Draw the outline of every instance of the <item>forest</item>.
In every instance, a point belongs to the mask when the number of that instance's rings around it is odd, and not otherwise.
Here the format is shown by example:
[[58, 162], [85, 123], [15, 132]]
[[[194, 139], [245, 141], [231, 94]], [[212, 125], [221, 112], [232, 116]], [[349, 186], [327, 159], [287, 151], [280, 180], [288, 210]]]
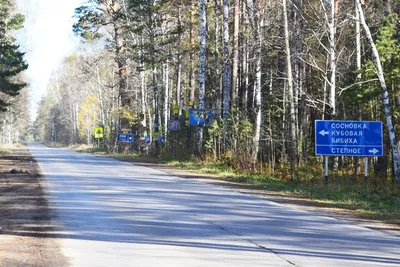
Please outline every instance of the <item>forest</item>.
[[9, 144], [21, 142], [27, 133], [27, 129], [30, 121], [28, 106], [28, 94], [23, 73], [28, 67], [24, 58], [24, 54], [17, 43], [13, 33], [23, 27], [24, 19], [22, 15], [15, 12], [16, 8], [16, 3], [12, 0], [0, 0], [0, 144]]
[[[107, 152], [135, 153], [180, 159], [194, 159], [217, 162], [244, 172], [265, 174], [287, 180], [321, 179], [323, 172], [323, 158], [315, 155], [315, 120], [383, 121], [384, 134], [384, 157], [370, 157], [370, 173], [380, 181], [391, 182], [400, 178], [396, 136], [399, 132], [400, 112], [400, 45], [400, 3], [395, 0], [214, 0], [87, 0], [85, 4], [76, 8], [72, 30], [82, 41], [80, 49], [65, 59], [61, 67], [54, 71], [45, 97], [41, 100], [36, 120], [27, 128], [37, 141], [59, 143], [65, 145], [86, 144]], [[336, 174], [362, 178], [364, 165], [363, 157], [329, 157], [330, 170]], [[7, 127], [18, 127], [13, 121], [22, 111], [17, 108], [24, 105], [13, 105], [8, 111], [2, 113], [1, 142], [8, 142], [17, 137], [7, 136]], [[116, 142], [118, 133], [133, 134], [134, 144]], [[102, 138], [96, 138], [95, 128], [102, 128]], [[27, 127], [27, 120], [23, 120], [23, 127]]]

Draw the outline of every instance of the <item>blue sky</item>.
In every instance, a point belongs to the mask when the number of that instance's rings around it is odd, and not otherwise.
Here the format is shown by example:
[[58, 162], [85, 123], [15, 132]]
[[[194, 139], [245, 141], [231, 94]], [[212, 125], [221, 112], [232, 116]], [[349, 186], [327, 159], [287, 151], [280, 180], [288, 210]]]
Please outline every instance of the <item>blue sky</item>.
[[29, 69], [25, 72], [30, 85], [29, 89], [30, 95], [30, 110], [32, 118], [36, 117], [38, 103], [45, 92], [51, 76], [52, 72], [58, 68], [63, 59], [71, 53], [76, 47], [79, 42], [78, 38], [73, 35], [72, 28], [74, 10], [83, 0], [17, 0], [19, 12], [25, 15], [26, 20], [24, 29], [18, 35], [18, 40], [22, 48], [26, 53], [26, 59], [29, 65]]

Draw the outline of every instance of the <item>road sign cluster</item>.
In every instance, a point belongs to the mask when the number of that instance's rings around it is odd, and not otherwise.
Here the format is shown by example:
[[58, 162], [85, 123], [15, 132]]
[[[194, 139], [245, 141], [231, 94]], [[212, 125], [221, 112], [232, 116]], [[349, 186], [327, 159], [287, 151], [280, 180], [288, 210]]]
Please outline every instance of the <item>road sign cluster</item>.
[[316, 155], [323, 155], [330, 156], [328, 155], [351, 156], [383, 156], [383, 145], [382, 122], [372, 121], [343, 121], [321, 120], [315, 120], [315, 149]]

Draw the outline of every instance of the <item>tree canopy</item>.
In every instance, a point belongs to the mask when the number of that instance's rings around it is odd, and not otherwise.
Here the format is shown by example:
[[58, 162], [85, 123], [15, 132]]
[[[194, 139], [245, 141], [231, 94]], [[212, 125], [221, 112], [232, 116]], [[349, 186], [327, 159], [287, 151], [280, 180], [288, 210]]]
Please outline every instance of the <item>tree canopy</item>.
[[[16, 76], [28, 68], [28, 66], [24, 59], [24, 53], [20, 52], [19, 46], [15, 44], [15, 40], [11, 35], [13, 30], [21, 29], [25, 18], [20, 14], [10, 15], [10, 2], [7, 0], [1, 0], [0, 3], [0, 92], [9, 96], [17, 96], [22, 88], [24, 88], [26, 84], [17, 80]], [[0, 110], [5, 111], [8, 104], [4, 98], [0, 97]]]
[[[66, 143], [75, 142], [94, 142], [90, 127], [102, 125], [105, 130], [104, 146], [109, 150], [115, 150], [117, 133], [127, 131], [133, 133], [138, 141], [133, 146], [136, 150], [187, 156], [211, 157], [217, 161], [228, 161], [241, 168], [251, 170], [267, 168], [271, 173], [280, 172], [284, 177], [287, 172], [286, 166], [290, 166], [291, 178], [301, 179], [300, 169], [311, 161], [321, 165], [320, 159], [315, 157], [315, 136], [314, 121], [318, 119], [359, 120], [384, 120], [388, 110], [392, 112], [395, 132], [399, 129], [400, 116], [399, 57], [399, 1], [362, 1], [361, 7], [380, 56], [387, 87], [390, 110], [382, 101], [382, 89], [373, 51], [366, 28], [361, 27], [360, 10], [357, 6], [358, 0], [328, 1], [313, 0], [275, 1], [256, 0], [207, 1], [173, 0], [158, 1], [146, 0], [90, 0], [76, 10], [77, 23], [73, 27], [74, 32], [90, 43], [85, 53], [70, 58], [54, 76], [48, 94], [42, 103], [43, 114], [48, 114], [39, 119], [43, 128], [42, 138]], [[335, 171], [346, 171], [359, 175], [361, 167], [359, 159], [340, 157], [331, 160]], [[390, 177], [392, 150], [389, 129], [385, 127], [386, 158], [372, 160], [377, 172], [384, 160], [388, 167], [384, 177]], [[202, 128], [192, 122], [210, 118], [210, 111], [214, 120]], [[180, 129], [176, 132], [168, 130], [170, 121], [179, 121]], [[98, 43], [105, 44], [103, 50], [91, 53], [90, 47]], [[158, 151], [159, 140], [166, 140]], [[69, 129], [73, 129], [73, 135], [67, 135]]]

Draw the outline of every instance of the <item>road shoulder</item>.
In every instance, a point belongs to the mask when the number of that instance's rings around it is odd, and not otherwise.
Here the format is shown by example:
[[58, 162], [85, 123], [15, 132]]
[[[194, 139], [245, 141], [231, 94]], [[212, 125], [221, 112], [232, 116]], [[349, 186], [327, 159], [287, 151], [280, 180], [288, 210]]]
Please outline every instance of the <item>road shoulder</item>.
[[18, 149], [5, 153], [0, 153], [0, 248], [0, 266], [58, 266], [62, 267], [67, 266], [67, 261], [61, 253], [57, 240], [53, 235], [54, 231], [49, 214], [49, 209], [41, 183], [40, 169], [35, 161], [32, 157], [27, 149]]

